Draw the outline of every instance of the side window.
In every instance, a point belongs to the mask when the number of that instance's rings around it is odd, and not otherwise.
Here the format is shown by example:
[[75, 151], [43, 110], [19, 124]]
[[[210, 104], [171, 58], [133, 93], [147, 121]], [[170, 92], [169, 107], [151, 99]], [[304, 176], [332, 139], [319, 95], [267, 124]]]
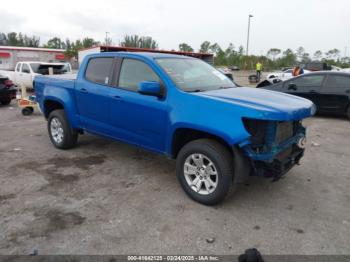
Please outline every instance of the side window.
[[143, 81], [151, 81], [160, 82], [159, 78], [149, 66], [143, 62], [133, 59], [123, 59], [123, 60], [119, 76], [119, 87], [125, 89], [132, 91], [137, 91], [138, 89], [138, 84]]
[[30, 73], [30, 70], [28, 65], [27, 64], [23, 64], [22, 67], [22, 73]]
[[18, 63], [16, 67], [16, 71], [15, 69], [16, 72], [20, 72], [20, 69], [21, 63]]
[[94, 58], [89, 60], [85, 74], [85, 78], [90, 81], [95, 83], [104, 85], [108, 85], [110, 81], [109, 77], [111, 72], [111, 70], [113, 63], [113, 58], [108, 58], [103, 57], [99, 58]]
[[323, 81], [324, 77], [323, 75], [305, 75], [305, 76], [297, 78], [292, 81], [295, 85], [299, 86], [303, 86], [308, 87], [308, 86], [312, 87], [321, 86]]
[[350, 89], [350, 77], [337, 75], [329, 75], [326, 82], [325, 87], [327, 87], [328, 90], [336, 89], [337, 90]]

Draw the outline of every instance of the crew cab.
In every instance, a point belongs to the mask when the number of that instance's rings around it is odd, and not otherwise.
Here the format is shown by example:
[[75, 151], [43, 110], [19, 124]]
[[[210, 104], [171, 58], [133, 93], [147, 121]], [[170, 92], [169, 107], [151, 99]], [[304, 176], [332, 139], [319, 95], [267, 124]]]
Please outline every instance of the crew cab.
[[302, 124], [302, 120], [312, 115], [315, 109], [313, 103], [306, 99], [282, 93], [252, 88], [237, 88], [231, 80], [207, 63], [191, 57], [167, 54], [153, 53], [108, 52], [86, 56], [77, 75], [35, 76], [35, 89], [37, 100], [48, 122], [48, 134], [53, 145], [60, 149], [69, 149], [76, 145], [79, 134], [87, 132], [132, 144], [138, 147], [176, 159], [176, 173], [179, 181], [184, 190], [192, 199], [207, 205], [214, 205], [224, 199], [233, 183], [241, 182], [250, 175], [278, 178], [299, 162], [304, 153], [305, 141], [305, 129]]
[[52, 63], [33, 61], [26, 62], [18, 62], [15, 67], [15, 71], [11, 71], [1, 70], [0, 73], [5, 76], [6, 76], [11, 80], [18, 86], [24, 86], [29, 89], [33, 89], [33, 80], [36, 75], [48, 75], [50, 66], [52, 68], [53, 74], [58, 74], [71, 73], [72, 69], [70, 63]]

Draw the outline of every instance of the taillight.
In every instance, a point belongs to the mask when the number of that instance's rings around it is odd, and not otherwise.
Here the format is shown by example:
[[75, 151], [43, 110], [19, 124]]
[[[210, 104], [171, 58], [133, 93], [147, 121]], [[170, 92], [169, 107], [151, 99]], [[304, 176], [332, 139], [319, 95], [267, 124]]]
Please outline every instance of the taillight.
[[14, 86], [13, 81], [9, 80], [5, 80], [4, 82], [5, 88], [8, 88], [13, 86], [13, 84]]

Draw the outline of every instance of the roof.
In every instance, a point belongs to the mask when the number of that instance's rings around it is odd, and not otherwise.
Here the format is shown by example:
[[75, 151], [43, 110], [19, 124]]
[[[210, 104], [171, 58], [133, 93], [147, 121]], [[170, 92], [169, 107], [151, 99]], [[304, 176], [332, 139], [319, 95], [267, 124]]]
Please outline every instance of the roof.
[[318, 74], [332, 74], [341, 75], [350, 76], [350, 73], [349, 72], [339, 71], [330, 71], [324, 70], [326, 71], [315, 71], [305, 74], [302, 75]]
[[0, 50], [12, 50], [29, 51], [33, 51], [50, 52], [57, 52], [62, 53], [66, 51], [63, 49], [58, 49], [44, 48], [28, 47], [10, 46], [0, 46]]

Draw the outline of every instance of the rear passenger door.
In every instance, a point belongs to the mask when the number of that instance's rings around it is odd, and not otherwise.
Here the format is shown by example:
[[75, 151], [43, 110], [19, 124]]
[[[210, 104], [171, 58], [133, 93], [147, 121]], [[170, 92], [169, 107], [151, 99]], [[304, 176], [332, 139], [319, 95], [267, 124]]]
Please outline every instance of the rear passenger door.
[[82, 126], [88, 130], [103, 134], [108, 134], [110, 131], [110, 117], [111, 95], [111, 77], [115, 58], [111, 57], [97, 57], [89, 59], [83, 78], [77, 80], [75, 89], [76, 95], [76, 103], [80, 121]]
[[133, 58], [124, 58], [116, 69], [119, 76], [116, 80], [115, 87], [113, 90], [113, 100], [111, 106], [111, 125], [118, 131], [120, 135], [119, 139], [135, 144], [154, 151], [164, 152], [164, 142], [166, 130], [167, 112], [167, 107], [166, 98], [161, 98], [145, 95], [138, 93], [138, 86], [141, 81], [149, 81], [162, 82], [160, 78], [149, 63]]
[[350, 76], [341, 75], [335, 74], [329, 74], [322, 89], [321, 96], [322, 96], [320, 110], [325, 111], [332, 113], [332, 112], [337, 113], [344, 113], [350, 103], [349, 96], [350, 98]]

